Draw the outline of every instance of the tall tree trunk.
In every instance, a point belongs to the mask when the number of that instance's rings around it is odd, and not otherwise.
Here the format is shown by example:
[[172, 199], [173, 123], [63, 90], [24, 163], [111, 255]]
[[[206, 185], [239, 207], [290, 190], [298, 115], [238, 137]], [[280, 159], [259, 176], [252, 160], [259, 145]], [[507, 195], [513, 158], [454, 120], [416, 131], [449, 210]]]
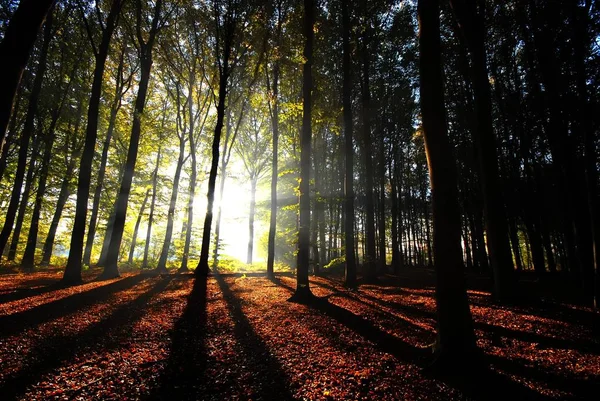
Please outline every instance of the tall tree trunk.
[[108, 127], [102, 150], [99, 169], [95, 188], [89, 225], [85, 247], [83, 257], [83, 265], [90, 265], [96, 231], [100, 200], [102, 192], [108, 158], [108, 154], [116, 122], [117, 115], [121, 105], [123, 83], [120, 78], [124, 67], [124, 48], [120, 57], [117, 74], [117, 83], [115, 87], [115, 92], [111, 108]]
[[[278, 54], [273, 65], [273, 78], [271, 94], [271, 101], [269, 104], [272, 128], [272, 148], [271, 201], [267, 257], [267, 276], [271, 278], [274, 277], [275, 241], [276, 235], [277, 205], [278, 164], [279, 142], [279, 89], [280, 59]], [[280, 47], [282, 36], [282, 2], [280, 1], [277, 10], [278, 14], [276, 46]]]
[[[0, 57], [3, 65], [0, 83], [0, 137], [4, 139], [12, 109], [15, 95], [17, 91], [32, 48], [36, 40], [40, 28], [51, 8], [55, 0], [21, 0], [7, 27], [0, 45]], [[0, 242], [0, 249], [4, 248], [6, 241]], [[5, 143], [3, 139], [0, 143], [1, 152]], [[45, 63], [40, 63], [40, 68], [45, 68]], [[25, 148], [27, 148], [29, 138], [26, 138]], [[22, 147], [25, 138], [20, 141]]]
[[155, 169], [153, 173], [152, 180], [152, 195], [149, 214], [148, 221], [148, 228], [147, 228], [142, 269], [146, 269], [148, 266], [148, 260], [149, 248], [151, 240], [151, 235], [154, 216], [154, 212], [156, 201], [157, 193], [157, 189], [158, 173], [160, 164], [161, 152], [161, 147], [160, 144], [158, 149]]
[[474, 101], [476, 117], [476, 129], [473, 134], [477, 151], [481, 185], [483, 197], [487, 242], [494, 278], [494, 296], [500, 300], [510, 299], [514, 294], [514, 283], [515, 279], [514, 268], [510, 247], [505, 206], [499, 182], [498, 161], [492, 117], [492, 109], [490, 88], [486, 57], [484, 17], [482, 12], [478, 11], [476, 2], [463, 0], [449, 0], [455, 13], [471, 54], [471, 75], [474, 93]]
[[207, 198], [207, 207], [203, 229], [203, 234], [200, 259], [195, 272], [196, 276], [206, 276], [209, 271], [208, 261], [213, 214], [214, 194], [215, 190], [219, 159], [219, 150], [226, 106], [225, 103], [230, 72], [231, 67], [229, 63], [233, 44], [233, 37], [235, 26], [235, 21], [226, 18], [226, 28], [223, 46], [223, 54], [217, 54], [219, 60], [219, 88], [217, 108], [217, 119], [214, 131], [212, 147], [212, 154], [211, 167], [209, 175]]
[[[115, 210], [115, 217], [113, 230], [107, 256], [106, 264], [100, 278], [105, 279], [119, 277], [118, 264], [120, 247], [125, 224], [128, 201], [136, 163], [141, 131], [141, 124], [150, 78], [150, 74], [153, 61], [152, 56], [153, 47], [158, 31], [158, 27], [163, 1], [157, 0], [154, 9], [154, 14], [147, 41], [143, 41], [141, 31], [137, 31], [140, 50], [140, 80], [134, 110], [134, 114], [129, 146], [124, 172], [120, 187]], [[137, 0], [138, 14], [141, 14], [141, 0]], [[142, 30], [139, 26], [142, 21], [138, 21], [138, 29]]]
[[150, 192], [150, 189], [148, 189], [144, 197], [134, 228], [129, 254], [128, 260], [128, 264], [131, 265], [133, 264], [133, 260], [137, 239], [138, 232], [139, 228]]
[[187, 223], [185, 235], [185, 241], [181, 265], [179, 269], [180, 273], [189, 271], [188, 266], [190, 246], [191, 246], [191, 240], [193, 224], [194, 204], [197, 180], [197, 162], [195, 153], [196, 147], [193, 136], [193, 129], [191, 129], [190, 140], [191, 162], [191, 169], [189, 189], [189, 197], [187, 209]]
[[21, 263], [21, 267], [32, 271], [34, 266], [35, 250], [37, 245], [37, 241], [41, 208], [46, 189], [47, 178], [49, 173], [49, 168], [54, 142], [56, 135], [55, 130], [62, 106], [62, 104], [54, 111], [48, 134], [46, 135], [45, 142], [44, 152], [40, 169], [39, 176], [38, 186], [36, 194], [26, 246]]
[[362, 119], [363, 127], [362, 136], [364, 171], [365, 195], [366, 223], [366, 252], [363, 256], [363, 273], [365, 281], [369, 282], [375, 280], [377, 275], [376, 254], [375, 225], [374, 196], [374, 189], [373, 176], [374, 178], [371, 137], [371, 114], [370, 73], [369, 34], [365, 32], [364, 42], [362, 52], [362, 78], [361, 85], [362, 107]]
[[[0, 81], [0, 135], [4, 136], [9, 117], [15, 91], [21, 77], [23, 67], [18, 71], [10, 70], [19, 66], [14, 63], [21, 62], [26, 63], [30, 46], [28, 40], [35, 40], [35, 36], [30, 38], [32, 33], [28, 31], [34, 29], [37, 34], [37, 28], [45, 16], [47, 9], [39, 16], [40, 20], [36, 26], [32, 25], [28, 18], [35, 19], [40, 11], [41, 4], [49, 3], [48, 9], [52, 3], [45, 0], [40, 2], [40, 6], [35, 6], [33, 1], [22, 1], [10, 24], [0, 47], [0, 53], [5, 66], [3, 77]], [[44, 37], [32, 90], [30, 94], [26, 118], [19, 142], [19, 148], [17, 166], [9, 204], [6, 212], [4, 224], [0, 233], [0, 253], [4, 250], [10, 236], [19, 206], [19, 201], [24, 179], [30, 140], [34, 130], [34, 121], [37, 114], [38, 104], [44, 76], [47, 66], [47, 61], [50, 42], [52, 38], [52, 14], [44, 26]], [[29, 45], [26, 56], [22, 54], [22, 49], [18, 48], [19, 43], [22, 47]], [[23, 35], [23, 37], [17, 37], [12, 35]], [[31, 12], [31, 16], [23, 15]], [[17, 81], [9, 83], [13, 78]], [[15, 54], [10, 53], [13, 50]]]
[[312, 75], [314, 31], [315, 7], [314, 0], [304, 0], [304, 7], [303, 30], [305, 42], [304, 49], [303, 84], [303, 108], [302, 129], [300, 139], [301, 152], [300, 159], [299, 213], [298, 248], [297, 258], [296, 289], [289, 301], [305, 302], [313, 297], [309, 286], [310, 218], [310, 188], [309, 183], [310, 179], [311, 157], [312, 127], [311, 128], [312, 87], [313, 83]]
[[254, 239], [254, 225], [256, 205], [256, 196], [257, 178], [251, 178], [251, 192], [249, 212], [249, 236], [247, 252], [247, 259], [246, 263], [251, 264], [253, 259]]
[[173, 182], [172, 192], [170, 200], [167, 218], [167, 225], [163, 245], [156, 270], [161, 273], [167, 273], [167, 261], [171, 244], [175, 215], [176, 206], [179, 189], [179, 185], [180, 177], [184, 161], [185, 145], [184, 133], [182, 131], [180, 139], [179, 154], [174, 177]]
[[[397, 161], [391, 162], [390, 160], [389, 165], [389, 177], [391, 189], [391, 214], [392, 220], [391, 225], [391, 260], [392, 270], [395, 274], [399, 274], [400, 263], [399, 244], [398, 221], [398, 201], [396, 177], [396, 165]], [[395, 159], [397, 152], [393, 144], [393, 154]]]
[[[0, 143], [0, 181], [1, 183], [7, 165], [9, 152], [11, 145], [15, 140], [17, 132], [18, 114], [21, 107], [22, 100], [26, 97], [23, 95], [23, 89], [20, 89], [17, 94], [14, 109], [6, 135], [1, 138]], [[1, 132], [0, 136], [2, 136]]]
[[26, 213], [29, 202], [29, 200], [34, 179], [34, 175], [38, 166], [37, 162], [41, 133], [38, 133], [37, 137], [33, 139], [33, 147], [28, 169], [25, 180], [25, 184], [19, 206], [14, 229], [11, 240], [7, 257], [9, 261], [15, 261], [17, 250]]
[[95, 66], [89, 104], [85, 141], [80, 161], [77, 190], [76, 212], [71, 236], [69, 256], [63, 277], [63, 282], [69, 284], [81, 283], [82, 256], [89, 192], [91, 182], [92, 164], [96, 144], [100, 102], [102, 93], [103, 76], [107, 57], [113, 32], [116, 26], [119, 14], [124, 0], [113, 0], [111, 6], [102, 35], [101, 43], [95, 56]]
[[56, 203], [56, 207], [43, 248], [41, 264], [44, 265], [49, 265], [52, 254], [56, 234], [61, 217], [68, 198], [71, 193], [70, 182], [72, 178], [75, 167], [76, 160], [74, 156], [69, 162], [64, 176]]
[[467, 359], [476, 353], [476, 345], [471, 314], [469, 307], [464, 279], [464, 267], [462, 259], [460, 211], [458, 201], [456, 167], [450, 142], [447, 133], [441, 58], [439, 0], [418, 0], [421, 106], [424, 137], [431, 184], [434, 231], [434, 258], [436, 274], [436, 294], [438, 335], [437, 340], [437, 367], [443, 370], [456, 369], [457, 361]]

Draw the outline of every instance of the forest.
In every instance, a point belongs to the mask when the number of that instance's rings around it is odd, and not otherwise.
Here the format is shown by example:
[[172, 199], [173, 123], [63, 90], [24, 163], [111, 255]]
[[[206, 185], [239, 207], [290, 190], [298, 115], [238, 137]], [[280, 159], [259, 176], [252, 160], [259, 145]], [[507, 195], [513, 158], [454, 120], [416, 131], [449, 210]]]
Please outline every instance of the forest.
[[463, 399], [594, 400], [600, 392], [600, 227], [599, 223], [600, 67], [600, 1], [592, 0], [0, 0], [0, 347], [0, 400], [168, 399], [175, 400], [437, 400]]

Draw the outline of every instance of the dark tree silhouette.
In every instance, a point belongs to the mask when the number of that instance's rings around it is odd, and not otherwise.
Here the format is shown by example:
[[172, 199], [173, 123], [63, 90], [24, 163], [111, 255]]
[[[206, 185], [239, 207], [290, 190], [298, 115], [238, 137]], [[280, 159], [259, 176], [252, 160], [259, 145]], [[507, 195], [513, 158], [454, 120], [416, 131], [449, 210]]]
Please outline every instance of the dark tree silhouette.
[[438, 0], [419, 0], [418, 5], [419, 28], [421, 108], [426, 151], [430, 176], [433, 208], [434, 240], [434, 257], [436, 276], [436, 295], [438, 332], [436, 350], [438, 355], [437, 364], [443, 369], [456, 367], [458, 358], [466, 359], [476, 353], [475, 337], [466, 292], [461, 244], [461, 228], [457, 189], [456, 167], [447, 132], [445, 111], [440, 42], [440, 20]]

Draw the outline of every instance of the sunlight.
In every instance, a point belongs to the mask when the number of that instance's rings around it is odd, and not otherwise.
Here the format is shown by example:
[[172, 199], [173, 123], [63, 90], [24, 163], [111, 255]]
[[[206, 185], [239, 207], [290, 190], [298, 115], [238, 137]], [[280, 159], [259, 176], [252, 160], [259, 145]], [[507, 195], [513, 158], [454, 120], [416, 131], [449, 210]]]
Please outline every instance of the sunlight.
[[[221, 248], [220, 255], [232, 257], [245, 263], [247, 255], [248, 239], [248, 224], [250, 200], [250, 184], [233, 173], [232, 176], [228, 176], [225, 183], [223, 199], [219, 199], [218, 192], [219, 178], [217, 178], [217, 188], [214, 207], [213, 234], [214, 232], [219, 206], [222, 205], [222, 212], [220, 230], [220, 244]], [[259, 239], [268, 228], [266, 222], [258, 216], [261, 211], [257, 208], [254, 225], [254, 239], [253, 262], [264, 262], [265, 258], [259, 248]], [[195, 197], [194, 207], [198, 212], [195, 224], [201, 227], [204, 221], [204, 216], [206, 209], [206, 191], [204, 186], [202, 192]], [[256, 195], [258, 203], [268, 198], [268, 194], [259, 188]], [[212, 258], [214, 244], [211, 244], [210, 254]], [[196, 240], [201, 241], [201, 237]]]

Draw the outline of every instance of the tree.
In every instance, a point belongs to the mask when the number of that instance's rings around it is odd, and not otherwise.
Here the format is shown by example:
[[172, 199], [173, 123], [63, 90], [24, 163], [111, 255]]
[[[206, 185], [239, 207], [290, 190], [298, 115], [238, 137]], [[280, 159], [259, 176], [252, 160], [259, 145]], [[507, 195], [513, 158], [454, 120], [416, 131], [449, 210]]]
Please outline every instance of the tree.
[[484, 213], [486, 225], [487, 243], [491, 264], [494, 274], [494, 291], [496, 299], [503, 300], [512, 298], [515, 278], [512, 257], [509, 242], [506, 213], [502, 195], [499, 184], [496, 146], [492, 120], [492, 109], [490, 87], [486, 62], [484, 17], [477, 9], [477, 3], [461, 0], [449, 0], [454, 10], [471, 55], [471, 76], [473, 85], [476, 120], [476, 128], [474, 134], [480, 172], [480, 181], [484, 206]]
[[455, 368], [457, 358], [464, 360], [476, 353], [475, 335], [465, 287], [461, 242], [460, 210], [457, 199], [457, 188], [456, 167], [447, 133], [444, 100], [440, 40], [439, 0], [418, 0], [420, 62], [421, 106], [423, 130], [432, 191], [434, 234], [434, 257], [436, 276], [436, 285], [437, 323], [438, 332], [436, 344], [437, 358], [437, 365], [443, 369]]
[[124, 227], [131, 186], [135, 169], [141, 132], [141, 121], [144, 111], [153, 61], [152, 55], [153, 49], [159, 30], [163, 4], [163, 0], [156, 0], [150, 23], [150, 28], [146, 35], [143, 32], [143, 6], [141, 0], [136, 0], [136, 44], [140, 59], [140, 79], [134, 108], [133, 121], [125, 169], [121, 182], [115, 209], [115, 219], [105, 266], [100, 278], [107, 279], [119, 277], [118, 265], [119, 253]]
[[[16, 219], [19, 202], [24, 179], [30, 140], [34, 130], [34, 123], [38, 110], [38, 104], [47, 63], [49, 47], [52, 39], [52, 19], [45, 24], [43, 41], [33, 86], [29, 99], [26, 118], [19, 142], [18, 161], [8, 208], [6, 212], [6, 217], [0, 235], [0, 253], [4, 250]], [[23, 33], [25, 42], [30, 35], [27, 31], [23, 32], [20, 30], [27, 28], [28, 22], [23, 21], [25, 11], [20, 7], [37, 9], [29, 2], [22, 2], [11, 22], [14, 27], [14, 33], [9, 27], [2, 45], [6, 49], [0, 49], [0, 54], [14, 50], [17, 56], [21, 53], [21, 49], [13, 48], [17, 44], [12, 41], [20, 40], [11, 36], [12, 34]], [[0, 132], [4, 135], [10, 109], [4, 111], [4, 107], [12, 108], [14, 90], [10, 96], [10, 100], [4, 98], [6, 94], [12, 90], [11, 78], [16, 80], [15, 89], [20, 79], [23, 67], [18, 71], [13, 71], [14, 76], [0, 81], [9, 86], [1, 91], [0, 106]], [[12, 64], [20, 61], [25, 63], [28, 58], [22, 59], [17, 57], [7, 64], [10, 69], [18, 66]], [[26, 189], [22, 202], [27, 202], [28, 191]], [[18, 242], [19, 234], [14, 235]], [[11, 55], [7, 55], [7, 59], [12, 59]], [[34, 151], [32, 158], [36, 157]], [[19, 27], [19, 22], [24, 25]], [[31, 182], [31, 176], [27, 181]], [[32, 172], [33, 167], [29, 166]], [[2, 114], [6, 111], [7, 115]]]
[[124, 0], [113, 0], [105, 24], [99, 21], [102, 31], [101, 43], [96, 47], [90, 27], [86, 25], [95, 56], [95, 64], [90, 101], [88, 107], [86, 137], [80, 161], [77, 191], [77, 204], [69, 251], [69, 256], [63, 277], [63, 282], [67, 284], [76, 284], [82, 281], [81, 275], [82, 263], [83, 241], [85, 233], [85, 226], [92, 169], [92, 162], [96, 143], [99, 111], [105, 65], [109, 50], [112, 36], [117, 24], [118, 19]]
[[238, 25], [246, 10], [242, 9], [242, 2], [235, 0], [228, 0], [226, 5], [217, 0], [212, 5], [216, 21], [215, 44], [215, 53], [217, 61], [219, 81], [217, 107], [217, 120], [214, 130], [211, 155], [212, 159], [208, 182], [207, 201], [207, 208], [204, 223], [200, 260], [196, 269], [196, 275], [203, 276], [207, 275], [209, 270], [208, 262], [213, 213], [214, 197], [219, 160], [221, 136], [224, 123], [226, 108], [226, 102], [229, 80], [235, 66], [235, 62], [238, 56], [235, 51], [236, 41], [241, 33], [237, 31], [243, 29]]
[[305, 42], [304, 47], [303, 83], [302, 87], [303, 101], [302, 128], [300, 142], [301, 151], [300, 170], [299, 203], [300, 208], [299, 214], [298, 246], [296, 280], [296, 290], [289, 300], [296, 302], [308, 302], [313, 296], [309, 284], [309, 274], [310, 232], [310, 195], [309, 188], [311, 157], [312, 127], [311, 125], [312, 89], [313, 82], [312, 77], [315, 7], [314, 0], [304, 0], [304, 8], [303, 29]]
[[269, 113], [271, 118], [272, 130], [271, 198], [270, 219], [269, 226], [267, 260], [267, 274], [269, 278], [274, 278], [275, 241], [277, 218], [277, 183], [279, 176], [278, 164], [279, 144], [279, 89], [281, 54], [282, 31], [283, 21], [285, 17], [284, 10], [284, 2], [280, 0], [277, 4], [275, 11], [277, 15], [277, 21], [275, 29], [275, 39], [272, 54], [273, 59], [272, 78], [269, 76], [268, 65], [266, 69], [266, 78], [267, 84]]
[[254, 224], [256, 209], [256, 192], [258, 183], [265, 175], [268, 172], [267, 165], [270, 156], [268, 151], [269, 139], [265, 132], [265, 128], [266, 122], [261, 118], [266, 114], [260, 104], [254, 103], [250, 113], [249, 120], [242, 132], [237, 143], [236, 152], [242, 161], [250, 182], [251, 191], [249, 213], [249, 237], [246, 263], [251, 264], [253, 259], [254, 239]]
[[341, 0], [342, 12], [343, 64], [343, 101], [344, 123], [344, 134], [345, 144], [344, 148], [345, 160], [345, 183], [344, 187], [345, 207], [345, 285], [349, 288], [357, 288], [355, 252], [354, 247], [354, 219], [355, 215], [354, 204], [354, 174], [353, 157], [354, 153], [353, 136], [352, 92], [351, 52], [350, 39], [351, 26], [347, 0]]
[[0, 82], [0, 134], [2, 138], [0, 145], [0, 152], [5, 144], [4, 138], [11, 113], [15, 96], [25, 67], [39, 30], [55, 0], [21, 0], [17, 9], [10, 22], [0, 46], [0, 57], [3, 61], [3, 78]]

